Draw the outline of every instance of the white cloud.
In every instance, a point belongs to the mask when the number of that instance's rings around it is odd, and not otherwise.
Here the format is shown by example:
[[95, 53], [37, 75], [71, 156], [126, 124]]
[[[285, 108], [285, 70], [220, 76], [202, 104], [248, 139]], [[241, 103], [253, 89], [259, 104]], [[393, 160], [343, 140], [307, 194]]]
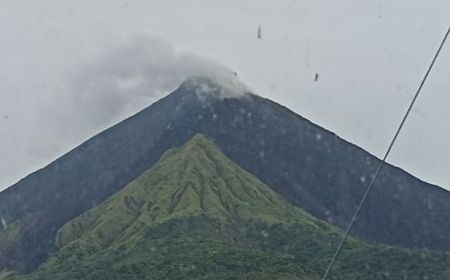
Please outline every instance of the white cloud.
[[[185, 75], [218, 63], [191, 55], [158, 39], [140, 38], [128, 39], [134, 34], [160, 34], [177, 46], [225, 63], [258, 93], [284, 105], [303, 116], [377, 155], [382, 154], [441, 38], [447, 27], [450, 2], [445, 0], [432, 1], [346, 0], [332, 6], [328, 1], [307, 0], [301, 1], [292, 0], [272, 1], [268, 0], [228, 1], [193, 0], [187, 5], [185, 0], [134, 0], [124, 5], [123, 0], [75, 1], [48, 0], [28, 1], [5, 0], [0, 11], [0, 31], [2, 38], [0, 45], [0, 178], [0, 189], [51, 161], [107, 126], [143, 108], [174, 88]], [[450, 52], [446, 46], [389, 160], [425, 180], [449, 187], [448, 162], [450, 155], [448, 119], [449, 88], [448, 75]], [[262, 39], [257, 39], [257, 25], [262, 27]], [[318, 82], [313, 81], [315, 72], [321, 74]], [[184, 66], [174, 69], [175, 64]]]
[[90, 123], [97, 128], [110, 124], [125, 114], [135, 112], [138, 108], [147, 106], [152, 101], [156, 100], [177, 87], [186, 79], [193, 76], [205, 76], [216, 80], [225, 88], [227, 93], [237, 95], [243, 93], [246, 89], [237, 79], [232, 71], [214, 61], [177, 49], [170, 43], [161, 38], [150, 36], [136, 36], [129, 40], [116, 44], [109, 49], [105, 49], [104, 54], [93, 60], [79, 66], [68, 82], [68, 94], [66, 98], [67, 105], [62, 116], [70, 115], [67, 109], [72, 110], [70, 118], [75, 119], [83, 118], [79, 121], [84, 125]]

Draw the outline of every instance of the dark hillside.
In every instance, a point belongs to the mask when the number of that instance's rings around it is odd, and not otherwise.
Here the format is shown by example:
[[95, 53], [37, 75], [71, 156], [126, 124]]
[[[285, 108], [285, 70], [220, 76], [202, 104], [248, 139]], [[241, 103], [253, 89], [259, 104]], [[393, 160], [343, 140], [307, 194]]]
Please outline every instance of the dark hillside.
[[[184, 83], [176, 91], [128, 119], [97, 135], [44, 168], [32, 174], [0, 193], [0, 215], [9, 226], [3, 229], [0, 224], [0, 271], [4, 268], [28, 272], [47, 259], [56, 249], [54, 237], [58, 229], [70, 220], [104, 201], [152, 166], [164, 152], [171, 148], [180, 146], [197, 133], [203, 133], [212, 138], [226, 155], [242, 167], [256, 176], [295, 205], [330, 223], [342, 227], [351, 215], [378, 161], [375, 157], [272, 101], [250, 94], [243, 97], [218, 98], [222, 90], [215, 82], [202, 78], [195, 78]], [[410, 248], [427, 248], [444, 251], [450, 250], [450, 192], [422, 181], [393, 166], [386, 166], [360, 218], [353, 231], [353, 235], [369, 240]]]
[[[70, 221], [58, 230], [57, 241], [59, 252], [35, 272], [17, 278], [39, 280], [114, 279], [319, 279], [341, 235], [339, 230], [292, 205], [255, 177], [242, 169], [222, 154], [214, 143], [198, 133], [187, 143], [180, 148], [169, 151], [150, 169], [98, 206]], [[450, 256], [443, 253], [405, 250], [379, 245], [371, 245], [351, 238], [337, 263], [331, 279], [427, 279], [446, 280], [449, 276]]]

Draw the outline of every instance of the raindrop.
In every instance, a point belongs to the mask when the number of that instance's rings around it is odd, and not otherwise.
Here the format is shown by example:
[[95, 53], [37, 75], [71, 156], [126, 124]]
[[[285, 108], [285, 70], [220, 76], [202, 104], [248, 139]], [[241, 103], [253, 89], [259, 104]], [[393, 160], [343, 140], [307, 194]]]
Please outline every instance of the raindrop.
[[363, 174], [360, 178], [360, 180], [363, 184], [364, 183], [366, 182], [366, 178]]
[[4, 218], [2, 217], [1, 216], [0, 220], [3, 228], [6, 229], [7, 229], [7, 224]]

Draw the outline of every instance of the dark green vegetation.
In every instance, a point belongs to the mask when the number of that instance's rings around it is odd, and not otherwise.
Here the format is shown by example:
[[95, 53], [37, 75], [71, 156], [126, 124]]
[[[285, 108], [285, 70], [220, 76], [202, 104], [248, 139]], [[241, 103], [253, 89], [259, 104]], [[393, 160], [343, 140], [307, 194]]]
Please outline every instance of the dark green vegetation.
[[[0, 216], [9, 225], [7, 229], [0, 224], [0, 272], [4, 269], [26, 272], [35, 269], [58, 249], [53, 239], [58, 229], [71, 220], [104, 201], [154, 165], [163, 153], [169, 149], [180, 146], [197, 133], [203, 133], [211, 137], [228, 157], [268, 185], [290, 202], [315, 216], [341, 227], [346, 224], [362, 194], [365, 187], [379, 160], [359, 148], [273, 102], [251, 94], [240, 98], [214, 98], [221, 89], [211, 81], [203, 79], [191, 79], [174, 92], [141, 112], [94, 137], [44, 168], [30, 175], [11, 187], [0, 193]], [[352, 233], [360, 238], [408, 248], [426, 248], [444, 251], [450, 250], [450, 192], [423, 182], [395, 167], [386, 166]], [[206, 82], [211, 92], [198, 92]]]
[[[197, 135], [183, 147], [167, 152], [156, 165], [100, 205], [72, 220], [59, 229], [56, 240], [61, 251], [31, 275], [4, 279], [59, 279], [63, 280], [82, 279], [253, 279], [318, 279], [339, 239], [340, 231], [290, 204], [251, 174], [243, 170], [222, 154], [214, 144], [202, 135]], [[336, 266], [332, 279], [450, 279], [450, 256], [442, 253], [433, 253], [425, 251], [411, 251], [378, 245], [370, 245], [350, 238], [347, 246]]]

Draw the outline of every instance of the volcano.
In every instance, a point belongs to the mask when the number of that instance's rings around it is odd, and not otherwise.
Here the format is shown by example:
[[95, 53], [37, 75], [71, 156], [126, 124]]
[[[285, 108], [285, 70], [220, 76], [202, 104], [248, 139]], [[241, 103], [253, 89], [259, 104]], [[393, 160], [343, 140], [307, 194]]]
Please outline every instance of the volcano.
[[[42, 169], [35, 172], [0, 193], [0, 216], [3, 221], [0, 225], [0, 271], [4, 269], [29, 273], [56, 253], [66, 238], [61, 229], [70, 221], [103, 203], [152, 167], [166, 151], [181, 146], [199, 133], [211, 138], [225, 156], [261, 181], [288, 202], [302, 209], [317, 218], [341, 228], [346, 225], [378, 164], [379, 159], [323, 128], [314, 124], [279, 104], [248, 92], [237, 94], [231, 92], [220, 83], [206, 77], [193, 77], [182, 84], [175, 91], [133, 116], [96, 135]], [[352, 232], [353, 236], [369, 241], [412, 249], [425, 248], [441, 251], [450, 251], [450, 192], [422, 181], [394, 166], [386, 165], [380, 175], [373, 191]], [[129, 200], [130, 205], [139, 206], [139, 201]]]

